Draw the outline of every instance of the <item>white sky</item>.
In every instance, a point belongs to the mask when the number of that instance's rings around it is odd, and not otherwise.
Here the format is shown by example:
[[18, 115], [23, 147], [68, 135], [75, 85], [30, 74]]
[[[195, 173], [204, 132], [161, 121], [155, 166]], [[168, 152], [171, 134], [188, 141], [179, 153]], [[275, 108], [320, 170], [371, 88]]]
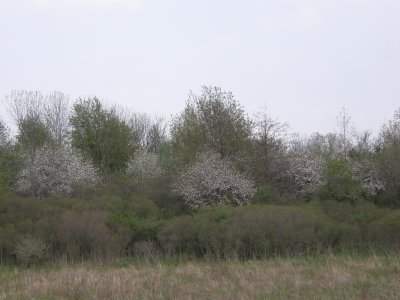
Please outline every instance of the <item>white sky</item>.
[[[43, 92], [62, 91], [74, 99], [80, 96], [96, 95], [110, 102], [130, 107], [136, 110], [168, 116], [182, 110], [189, 91], [199, 92], [202, 85], [216, 85], [233, 92], [250, 115], [266, 103], [272, 116], [289, 123], [292, 129], [305, 133], [333, 131], [335, 118], [343, 106], [349, 111], [355, 124], [359, 128], [377, 131], [382, 123], [390, 119], [400, 104], [400, 0], [215, 0], [0, 0], [0, 99], [15, 89], [39, 90]], [[6, 119], [3, 106], [0, 116]]]

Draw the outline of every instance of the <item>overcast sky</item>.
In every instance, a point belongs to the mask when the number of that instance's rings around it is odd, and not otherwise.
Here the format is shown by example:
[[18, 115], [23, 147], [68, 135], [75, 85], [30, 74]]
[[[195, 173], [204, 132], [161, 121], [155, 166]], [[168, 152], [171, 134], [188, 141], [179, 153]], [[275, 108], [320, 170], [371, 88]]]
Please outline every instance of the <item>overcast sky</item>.
[[[16, 89], [39, 90], [43, 92], [62, 91], [74, 98], [95, 95], [110, 102], [124, 105], [139, 111], [169, 116], [182, 110], [189, 91], [199, 92], [202, 85], [216, 85], [232, 92], [250, 115], [266, 103], [272, 116], [289, 123], [293, 130], [305, 133], [333, 131], [336, 116], [343, 106], [347, 109], [357, 127], [377, 131], [382, 123], [390, 119], [400, 104], [400, 0], [394, 0], [183, 0], [0, 0], [0, 98]], [[4, 107], [0, 115], [5, 118]]]

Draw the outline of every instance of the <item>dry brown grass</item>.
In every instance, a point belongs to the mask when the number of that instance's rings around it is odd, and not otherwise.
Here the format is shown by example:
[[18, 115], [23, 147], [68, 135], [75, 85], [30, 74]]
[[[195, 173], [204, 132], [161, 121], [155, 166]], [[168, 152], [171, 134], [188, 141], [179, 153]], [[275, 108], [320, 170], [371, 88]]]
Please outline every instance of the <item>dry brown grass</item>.
[[275, 259], [259, 261], [210, 263], [202, 262], [182, 263], [175, 265], [162, 263], [154, 265], [146, 263], [133, 264], [123, 267], [103, 266], [87, 264], [75, 266], [63, 266], [34, 269], [14, 269], [6, 268], [0, 269], [0, 299], [400, 299], [400, 256], [369, 256], [365, 257], [343, 256], [323, 256], [312, 258]]

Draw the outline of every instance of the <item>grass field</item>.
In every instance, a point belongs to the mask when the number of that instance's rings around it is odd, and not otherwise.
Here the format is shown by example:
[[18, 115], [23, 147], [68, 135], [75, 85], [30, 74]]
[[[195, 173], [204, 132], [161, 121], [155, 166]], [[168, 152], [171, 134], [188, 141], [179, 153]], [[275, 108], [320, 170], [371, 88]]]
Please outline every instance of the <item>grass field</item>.
[[291, 258], [276, 258], [267, 260], [240, 262], [217, 262], [143, 263], [129, 263], [112, 265], [96, 264], [59, 265], [28, 269], [6, 267], [0, 268], [0, 299], [400, 299], [400, 256], [393, 255], [381, 256], [328, 255], [326, 256]]

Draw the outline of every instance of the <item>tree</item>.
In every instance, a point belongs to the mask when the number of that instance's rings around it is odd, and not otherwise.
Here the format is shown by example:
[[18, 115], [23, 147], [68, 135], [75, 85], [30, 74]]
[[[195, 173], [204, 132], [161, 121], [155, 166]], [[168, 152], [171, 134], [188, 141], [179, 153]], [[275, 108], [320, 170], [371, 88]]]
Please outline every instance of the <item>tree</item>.
[[44, 147], [60, 146], [67, 143], [68, 137], [68, 97], [60, 92], [53, 92], [49, 94], [44, 94], [39, 92], [21, 90], [15, 91], [5, 97], [9, 113], [16, 123], [18, 130], [16, 138], [17, 144], [8, 154], [7, 164], [9, 170], [13, 170], [10, 182], [15, 182], [21, 166], [20, 162], [25, 160], [25, 165], [33, 165], [37, 159], [37, 152]]
[[354, 133], [354, 128], [351, 122], [351, 117], [348, 112], [345, 108], [342, 108], [342, 110], [337, 117], [338, 135], [340, 143], [339, 142], [340, 148], [340, 153], [343, 159], [347, 160], [348, 158], [348, 153], [352, 146], [352, 140], [351, 138]]
[[49, 131], [51, 137], [54, 143], [58, 145], [65, 144], [69, 137], [69, 97], [60, 92], [54, 92], [46, 96], [46, 103], [45, 107], [44, 114], [45, 123]]
[[341, 159], [334, 160], [330, 160], [327, 162], [323, 171], [324, 177], [324, 183], [322, 187], [319, 192], [321, 200], [334, 200], [340, 202], [348, 202], [354, 204], [358, 201], [365, 198], [365, 191], [361, 185], [360, 179], [354, 175], [353, 171], [350, 169], [348, 164], [345, 160]]
[[356, 133], [356, 141], [349, 153], [350, 160], [348, 162], [350, 168], [353, 174], [357, 179], [365, 190], [367, 194], [367, 198], [370, 200], [375, 200], [378, 195], [382, 193], [385, 189], [384, 179], [379, 172], [379, 167], [374, 150], [374, 145], [369, 130], [362, 133]]
[[125, 170], [129, 161], [133, 155], [137, 146], [135, 141], [135, 137], [126, 120], [121, 117], [116, 107], [105, 108], [98, 98], [91, 98], [86, 100], [80, 99], [74, 104], [72, 114], [70, 118], [72, 129], [72, 145], [81, 151], [86, 156], [91, 159], [95, 166], [101, 169], [103, 173]]
[[0, 196], [3, 191], [7, 191], [9, 187], [10, 183], [10, 179], [11, 175], [9, 165], [10, 150], [11, 142], [8, 129], [6, 127], [4, 123], [0, 119]]
[[209, 87], [203, 86], [200, 96], [190, 93], [186, 106], [183, 112], [172, 120], [171, 135], [174, 152], [183, 162], [183, 164], [187, 164], [195, 159], [196, 154], [207, 149], [212, 150], [219, 154], [222, 158], [229, 157], [233, 158], [245, 149], [251, 138], [251, 123], [240, 104], [235, 100], [232, 92], [226, 92], [218, 87]]
[[17, 140], [20, 147], [25, 157], [32, 160], [34, 159], [37, 151], [40, 148], [51, 143], [51, 137], [47, 127], [42, 121], [39, 116], [27, 116], [18, 123], [18, 129]]
[[[8, 105], [8, 109], [10, 114], [16, 123], [20, 132], [24, 129], [25, 141], [32, 140], [36, 140], [35, 137], [29, 137], [29, 134], [37, 134], [34, 128], [41, 127], [39, 128], [41, 133], [46, 131], [46, 134], [52, 142], [59, 145], [64, 143], [68, 140], [69, 122], [69, 98], [64, 94], [56, 91], [48, 94], [43, 94], [37, 91], [36, 92], [23, 90], [19, 91], [14, 91], [9, 95], [6, 96], [6, 102]], [[34, 125], [33, 129], [28, 130], [30, 125]]]
[[20, 164], [21, 160], [20, 157], [15, 149], [15, 146], [11, 137], [9, 130], [0, 119], [0, 199], [2, 193], [11, 191], [12, 186], [15, 183], [16, 177], [20, 168]]
[[19, 178], [16, 184], [17, 191], [24, 194], [41, 198], [51, 195], [59, 196], [62, 195], [70, 195], [74, 190], [74, 186], [90, 186], [96, 184], [98, 181], [97, 173], [94, 167], [89, 163], [85, 161], [81, 155], [71, 148], [67, 146], [51, 147], [46, 146], [38, 149], [34, 159], [27, 159], [23, 168], [19, 175]]
[[253, 181], [237, 171], [233, 166], [231, 162], [226, 159], [222, 159], [219, 153], [211, 152], [206, 152], [199, 155], [195, 163], [180, 175], [174, 186], [174, 190], [183, 197], [187, 205], [192, 209], [196, 209], [213, 206], [231, 204], [241, 206], [250, 202], [256, 191], [255, 185]]
[[304, 147], [306, 147], [311, 154], [325, 160], [340, 158], [341, 156], [341, 151], [340, 140], [337, 134], [333, 133], [321, 134], [317, 132], [314, 133], [306, 139]]
[[376, 146], [378, 155], [379, 171], [380, 175], [382, 176], [385, 187], [385, 192], [381, 200], [384, 204], [395, 205], [400, 205], [400, 159], [399, 161], [400, 153], [400, 107], [395, 113], [392, 120], [390, 120], [382, 126]]
[[129, 119], [129, 125], [133, 133], [136, 138], [138, 144], [143, 150], [151, 152], [156, 152], [160, 149], [161, 144], [165, 142], [167, 138], [166, 133], [167, 127], [164, 119], [160, 117], [152, 117], [146, 114], [140, 113], [133, 113]]
[[154, 153], [144, 151], [140, 150], [141, 151], [137, 151], [133, 159], [129, 162], [128, 167], [128, 173], [134, 176], [137, 181], [141, 182], [145, 179], [155, 178], [161, 175], [162, 171], [158, 160], [158, 156]]
[[325, 161], [322, 156], [317, 154], [305, 145], [298, 141], [295, 144], [290, 150], [288, 154], [289, 160], [289, 168], [286, 173], [283, 174], [283, 180], [291, 193], [296, 196], [302, 198], [306, 198], [315, 192], [323, 182], [323, 170], [325, 163]]
[[10, 138], [9, 132], [3, 121], [0, 118], [0, 150], [2, 150], [8, 147], [10, 144], [11, 143]]
[[258, 180], [264, 183], [276, 180], [286, 168], [286, 151], [287, 145], [285, 140], [286, 138], [288, 125], [280, 122], [272, 118], [267, 111], [267, 107], [265, 107], [256, 114], [253, 122], [255, 131], [254, 133], [253, 146], [251, 158], [251, 162], [247, 163], [250, 165], [253, 172]]
[[[358, 192], [362, 188], [363, 192], [358, 193], [357, 197], [362, 197], [372, 199], [385, 188], [377, 171], [369, 133], [365, 133], [357, 135], [357, 143], [353, 143], [351, 149], [347, 149], [346, 160], [341, 147], [341, 140], [337, 134], [330, 133], [326, 135], [322, 135], [318, 133], [314, 133], [309, 137], [302, 140], [298, 139], [293, 141], [289, 152], [290, 169], [285, 178], [287, 186], [291, 187], [293, 193], [301, 196], [313, 194], [323, 185], [332, 191], [336, 190], [337, 196], [326, 192], [324, 196], [336, 198], [343, 196], [348, 199], [353, 197], [355, 193], [350, 197], [348, 192], [350, 188], [346, 183], [353, 184], [358, 187]], [[337, 187], [341, 185], [342, 191]], [[332, 175], [336, 172], [335, 177]]]

